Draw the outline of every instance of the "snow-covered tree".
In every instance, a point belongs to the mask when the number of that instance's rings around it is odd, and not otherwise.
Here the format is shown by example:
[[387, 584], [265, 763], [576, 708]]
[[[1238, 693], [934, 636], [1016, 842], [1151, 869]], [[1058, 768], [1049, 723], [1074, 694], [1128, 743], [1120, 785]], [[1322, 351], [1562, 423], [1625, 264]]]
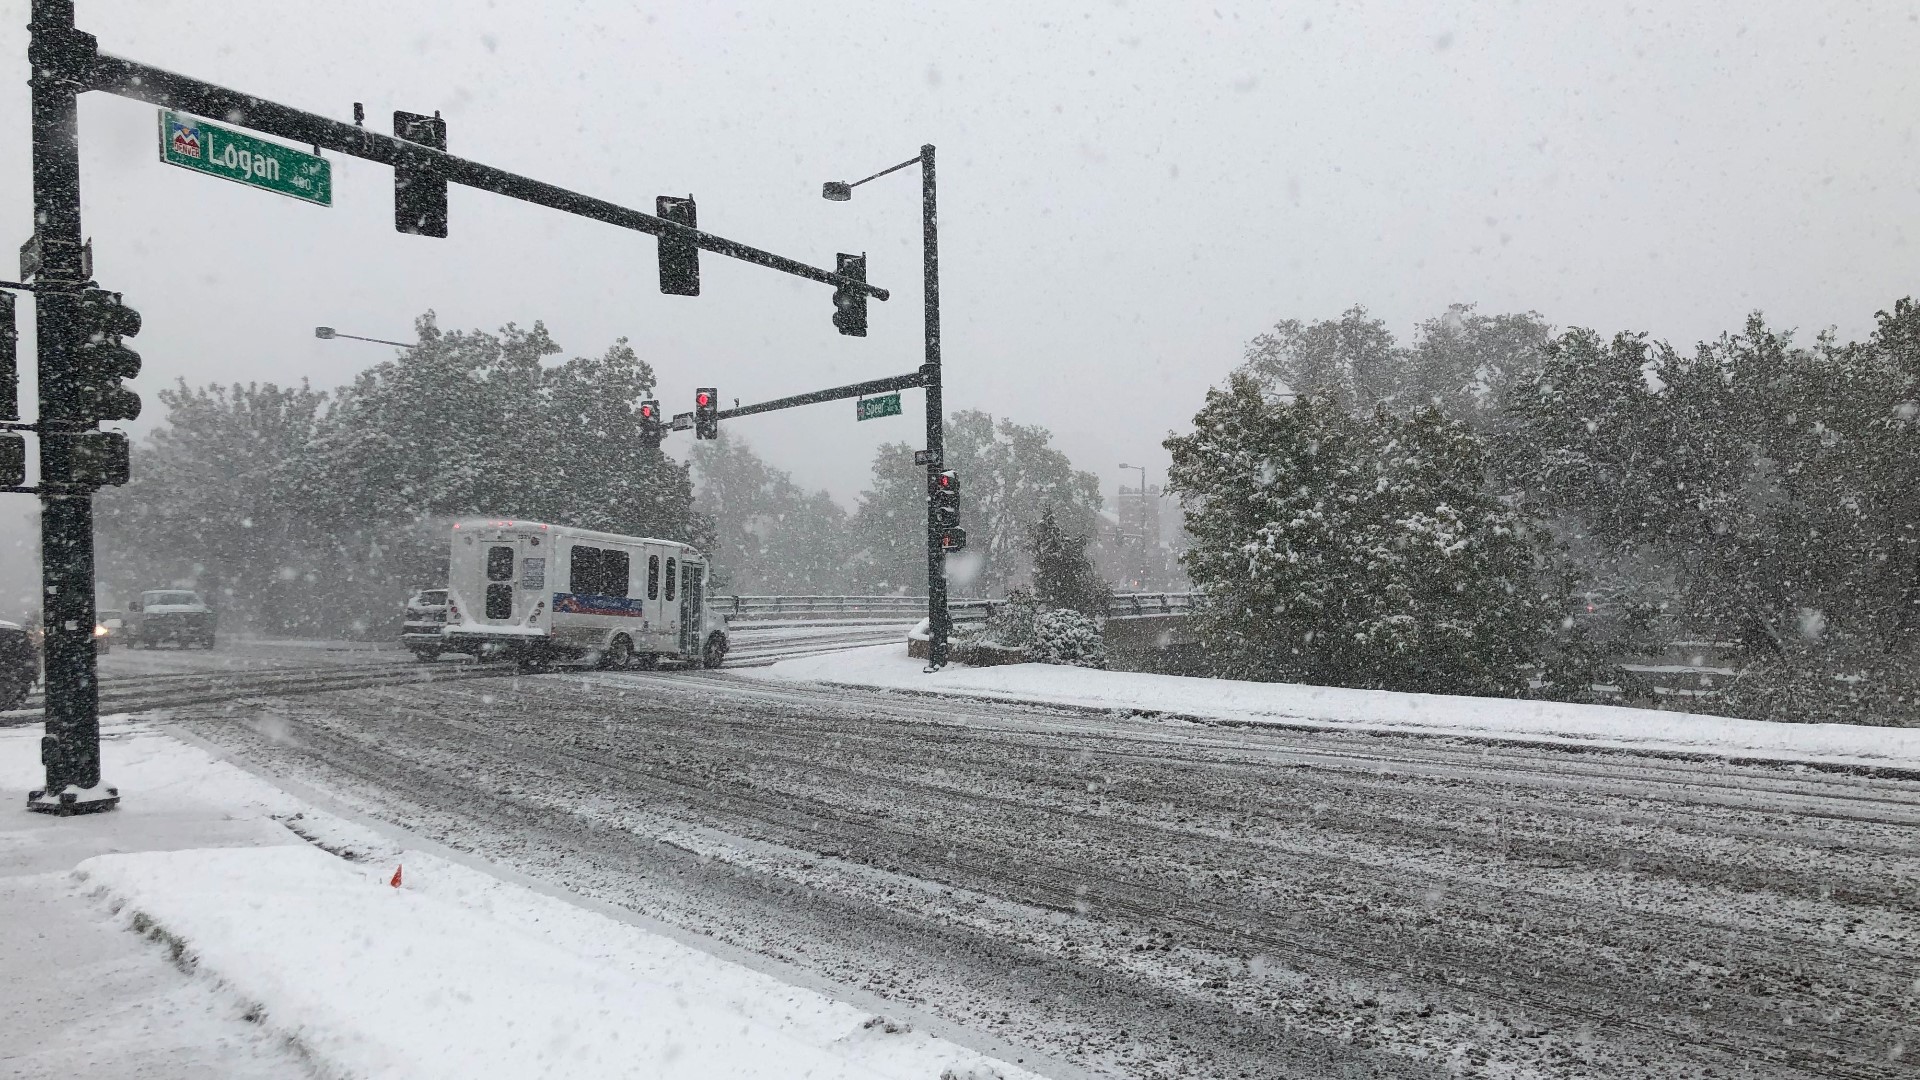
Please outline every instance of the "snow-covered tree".
[[1914, 676], [1920, 624], [1920, 497], [1910, 479], [1920, 467], [1920, 308], [1904, 299], [1884, 313], [1869, 340], [1842, 345], [1825, 336], [1806, 348], [1754, 315], [1742, 330], [1683, 352], [1638, 335], [1569, 331], [1548, 347], [1537, 370], [1515, 384], [1500, 430], [1501, 460], [1525, 499], [1583, 540], [1617, 558], [1632, 552], [1644, 581], [1647, 564], [1663, 567], [1675, 634], [1740, 641], [1749, 673], [1730, 687], [1721, 702], [1745, 712], [1788, 718], [1912, 717], [1920, 690]]
[[783, 471], [766, 464], [743, 440], [723, 430], [718, 439], [695, 444], [692, 465], [696, 479], [695, 508], [713, 520], [715, 566], [728, 591], [750, 594], [842, 594], [858, 588], [849, 560], [849, 516], [825, 491], [805, 492]]
[[559, 350], [539, 323], [527, 331], [510, 325], [497, 334], [442, 332], [430, 313], [418, 320], [419, 346], [366, 371], [337, 395], [267, 385], [163, 391], [168, 417], [136, 457], [135, 482], [102, 496], [102, 560], [113, 584], [127, 591], [185, 580], [215, 595], [227, 624], [294, 633], [358, 634], [386, 632], [409, 588], [444, 582], [448, 517], [496, 515], [706, 543], [704, 523], [692, 510], [688, 470], [639, 440], [638, 402], [653, 395], [654, 373], [622, 340], [598, 357], [546, 363]]
[[1401, 385], [1407, 359], [1383, 321], [1370, 316], [1366, 308], [1355, 304], [1337, 320], [1304, 321], [1284, 319], [1249, 343], [1241, 370], [1273, 394], [1288, 393], [1322, 397], [1346, 409], [1364, 412], [1392, 399]]
[[[1032, 569], [1027, 547], [1029, 529], [1043, 508], [1052, 507], [1062, 528], [1077, 535], [1092, 535], [1101, 501], [1096, 476], [1074, 468], [1064, 453], [1051, 445], [1051, 433], [1042, 426], [1018, 424], [977, 411], [961, 411], [950, 416], [944, 435], [945, 464], [959, 475], [961, 524], [968, 534], [969, 556], [978, 560], [979, 572], [966, 584], [967, 592], [1001, 596], [1011, 586], [1030, 579]], [[898, 442], [882, 446], [874, 457], [872, 485], [861, 495], [854, 529], [863, 576], [875, 590], [924, 591], [926, 489], [925, 468], [912, 465], [912, 448]]]
[[315, 629], [317, 611], [291, 609], [280, 602], [289, 588], [327, 560], [328, 545], [308, 507], [315, 483], [313, 446], [327, 413], [328, 395], [307, 386], [281, 387], [269, 383], [191, 388], [183, 381], [156, 394], [168, 417], [141, 449], [129, 485], [100, 491], [97, 518], [100, 581], [109, 598], [121, 603], [142, 589], [179, 582], [203, 590], [215, 605], [233, 611], [235, 625], [251, 616], [266, 629], [294, 632]]
[[1533, 522], [1501, 500], [1487, 484], [1482, 443], [1470, 430], [1429, 407], [1401, 417], [1382, 409], [1356, 416], [1326, 397], [1270, 397], [1250, 375], [1235, 374], [1224, 390], [1211, 391], [1190, 435], [1171, 438], [1171, 486], [1183, 496], [1193, 545], [1185, 560], [1190, 576], [1208, 595], [1198, 625], [1218, 671], [1240, 677], [1416, 691], [1510, 694], [1521, 692], [1565, 601], [1542, 577], [1541, 545]]
[[1028, 658], [1035, 662], [1049, 664], [1095, 668], [1105, 668], [1106, 655], [1103, 637], [1095, 620], [1084, 613], [1067, 608], [1049, 608], [1038, 611], [1034, 618], [1031, 639], [1027, 646]]

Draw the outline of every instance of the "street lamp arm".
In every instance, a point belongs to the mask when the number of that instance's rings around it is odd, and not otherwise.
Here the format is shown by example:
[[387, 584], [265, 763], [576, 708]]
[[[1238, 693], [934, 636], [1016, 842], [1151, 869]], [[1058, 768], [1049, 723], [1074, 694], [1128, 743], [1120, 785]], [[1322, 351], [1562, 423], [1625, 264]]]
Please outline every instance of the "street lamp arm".
[[316, 336], [323, 339], [344, 338], [388, 345], [406, 349], [415, 348], [417, 343], [412, 344], [345, 333], [325, 327], [316, 327]]
[[881, 171], [863, 179], [849, 183], [848, 188], [856, 187], [896, 171], [903, 169], [921, 162], [921, 156], [916, 157]]

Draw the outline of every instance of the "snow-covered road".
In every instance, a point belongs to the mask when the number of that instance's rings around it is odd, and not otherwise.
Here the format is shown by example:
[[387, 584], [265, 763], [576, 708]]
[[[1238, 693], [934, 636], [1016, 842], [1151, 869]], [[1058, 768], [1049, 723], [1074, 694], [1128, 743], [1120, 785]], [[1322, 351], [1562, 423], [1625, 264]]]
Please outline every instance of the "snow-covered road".
[[1222, 728], [990, 702], [745, 680], [726, 672], [488, 678], [357, 689], [272, 703], [241, 720], [221, 707], [179, 714], [184, 727], [262, 770], [320, 786], [351, 805], [464, 851], [1096, 1071], [1129, 1076], [1698, 1076], [1908, 1075], [1920, 1046], [1920, 784], [1910, 780], [1385, 734]]

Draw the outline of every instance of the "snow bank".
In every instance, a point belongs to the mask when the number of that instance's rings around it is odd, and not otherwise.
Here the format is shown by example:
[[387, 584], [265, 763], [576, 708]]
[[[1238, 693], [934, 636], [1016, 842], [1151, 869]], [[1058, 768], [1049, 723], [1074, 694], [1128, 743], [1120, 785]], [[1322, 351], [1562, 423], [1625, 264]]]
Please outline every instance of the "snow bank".
[[1377, 691], [1096, 670], [1032, 664], [976, 668], [953, 666], [929, 676], [895, 644], [788, 660], [745, 675], [758, 678], [949, 693], [980, 698], [1167, 714], [1199, 721], [1282, 725], [1307, 728], [1465, 736], [1549, 744], [1696, 753], [1787, 761], [1920, 769], [1920, 729], [1774, 722], [1612, 706]]
[[[79, 864], [74, 876], [114, 910], [121, 924], [175, 942], [224, 996], [258, 1015], [261, 1030], [294, 1043], [321, 1075], [486, 1078], [559, 1077], [782, 1077], [937, 1080], [944, 1076], [1035, 1080], [1037, 1074], [641, 927], [487, 873], [483, 868], [404, 847], [406, 836], [335, 816], [203, 751], [140, 725], [115, 724], [103, 749], [109, 773], [127, 795], [120, 811], [78, 821], [102, 835]], [[26, 782], [38, 741], [10, 731], [0, 738], [0, 780]], [[228, 816], [229, 833], [211, 837], [178, 829], [171, 801], [183, 798]], [[400, 888], [388, 884], [397, 864], [405, 867]]]
[[386, 883], [393, 868], [358, 866], [311, 847], [284, 847], [110, 854], [85, 861], [78, 870], [170, 936], [317, 1057], [347, 1075], [468, 1078], [557, 1076], [760, 1077], [876, 1077], [884, 1075], [753, 1021], [705, 994], [689, 994], [684, 971], [665, 970], [643, 979], [616, 963], [563, 950], [550, 939], [445, 900]]

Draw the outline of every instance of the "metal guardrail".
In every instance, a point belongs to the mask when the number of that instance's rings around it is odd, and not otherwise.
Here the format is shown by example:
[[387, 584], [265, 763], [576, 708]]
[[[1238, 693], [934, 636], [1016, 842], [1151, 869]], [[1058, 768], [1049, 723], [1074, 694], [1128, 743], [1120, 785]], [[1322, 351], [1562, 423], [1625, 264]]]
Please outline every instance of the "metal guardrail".
[[[923, 596], [794, 596], [721, 595], [713, 598], [712, 607], [735, 621], [747, 623], [785, 619], [805, 621], [836, 621], [863, 618], [899, 616], [910, 621], [924, 615], [928, 600]], [[983, 599], [952, 599], [947, 606], [955, 621], [977, 621], [986, 619], [999, 602]]]
[[1151, 616], [1186, 615], [1194, 610], [1196, 598], [1202, 594], [1192, 592], [1128, 593], [1112, 595], [1107, 615], [1111, 618]]
[[[749, 622], [784, 618], [819, 619], [889, 616], [917, 617], [926, 611], [926, 597], [903, 596], [789, 595], [720, 595], [712, 600], [715, 608], [736, 621]], [[1109, 602], [1108, 617], [1118, 618], [1191, 614], [1200, 595], [1194, 592], [1116, 593]], [[1004, 601], [981, 599], [950, 599], [949, 610], [957, 621], [973, 621], [988, 618]]]

